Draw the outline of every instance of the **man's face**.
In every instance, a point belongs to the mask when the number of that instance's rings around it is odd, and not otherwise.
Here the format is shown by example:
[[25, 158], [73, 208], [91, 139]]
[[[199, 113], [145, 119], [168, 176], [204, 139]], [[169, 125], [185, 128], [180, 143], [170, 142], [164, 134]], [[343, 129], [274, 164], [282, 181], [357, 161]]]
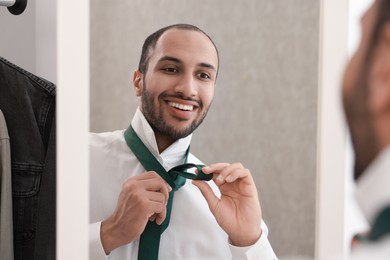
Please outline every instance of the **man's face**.
[[369, 96], [370, 73], [365, 63], [367, 52], [370, 42], [372, 29], [377, 11], [377, 1], [366, 11], [361, 21], [362, 34], [361, 43], [346, 68], [343, 80], [343, 100], [346, 117], [350, 131], [355, 154], [355, 176], [359, 176], [372, 160], [375, 156], [377, 152], [377, 146], [372, 121], [372, 116], [369, 107], [369, 103], [368, 94]]
[[[157, 135], [162, 135], [172, 140], [176, 140], [184, 137], [192, 133], [201, 123], [206, 115], [213, 98], [218, 64], [217, 52], [213, 44], [205, 35], [200, 32], [180, 29], [170, 29], [161, 36], [151, 54], [148, 65], [148, 69], [144, 75], [137, 71], [139, 76], [138, 89], [136, 85], [136, 94], [141, 97], [141, 110]], [[137, 85], [137, 78], [134, 83]]]

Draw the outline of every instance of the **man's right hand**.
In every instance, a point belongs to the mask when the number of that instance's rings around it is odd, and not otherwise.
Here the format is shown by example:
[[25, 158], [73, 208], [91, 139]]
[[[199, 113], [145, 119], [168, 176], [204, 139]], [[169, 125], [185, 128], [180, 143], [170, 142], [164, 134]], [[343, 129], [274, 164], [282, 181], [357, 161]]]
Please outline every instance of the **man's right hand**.
[[118, 200], [116, 208], [112, 215], [101, 223], [100, 235], [103, 248], [107, 255], [116, 248], [129, 243], [138, 238], [144, 230], [148, 221], [155, 221], [159, 225], [163, 222], [166, 216], [166, 206], [171, 188], [156, 172], [152, 171], [127, 179], [123, 185]]

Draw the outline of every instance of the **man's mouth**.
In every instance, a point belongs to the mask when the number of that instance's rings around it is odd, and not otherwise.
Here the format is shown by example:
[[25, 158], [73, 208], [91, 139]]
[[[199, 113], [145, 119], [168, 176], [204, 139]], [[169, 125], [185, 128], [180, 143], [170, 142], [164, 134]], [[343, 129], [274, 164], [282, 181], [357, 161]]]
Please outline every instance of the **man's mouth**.
[[191, 111], [195, 108], [194, 107], [193, 105], [187, 105], [181, 104], [174, 102], [168, 102], [168, 105], [177, 109], [185, 111]]

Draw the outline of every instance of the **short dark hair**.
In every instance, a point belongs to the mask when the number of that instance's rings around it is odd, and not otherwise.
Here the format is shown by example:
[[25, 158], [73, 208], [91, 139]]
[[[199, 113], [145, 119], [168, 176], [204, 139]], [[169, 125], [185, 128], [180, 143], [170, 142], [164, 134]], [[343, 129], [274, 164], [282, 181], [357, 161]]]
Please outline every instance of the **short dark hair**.
[[368, 64], [371, 58], [373, 53], [376, 48], [381, 36], [384, 25], [388, 23], [390, 20], [390, 1], [386, 0], [380, 0], [378, 4], [378, 8], [372, 29], [371, 41], [368, 48], [366, 60]]
[[148, 68], [148, 65], [151, 54], [155, 47], [158, 40], [164, 33], [165, 32], [171, 29], [180, 29], [200, 32], [207, 36], [214, 46], [217, 53], [218, 62], [218, 66], [217, 71], [218, 73], [219, 63], [219, 55], [218, 50], [215, 44], [209, 35], [207, 35], [204, 31], [197, 27], [193, 25], [189, 24], [175, 24], [160, 29], [152, 34], [146, 38], [142, 48], [142, 51], [138, 67], [138, 69], [141, 73], [145, 74]]

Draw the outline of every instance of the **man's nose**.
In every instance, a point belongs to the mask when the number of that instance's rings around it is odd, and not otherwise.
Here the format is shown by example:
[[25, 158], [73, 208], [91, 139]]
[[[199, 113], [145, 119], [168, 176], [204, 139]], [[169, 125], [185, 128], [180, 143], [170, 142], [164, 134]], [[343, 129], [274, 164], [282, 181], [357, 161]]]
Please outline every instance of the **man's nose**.
[[175, 87], [175, 92], [180, 93], [184, 96], [187, 97], [193, 97], [197, 95], [197, 91], [196, 80], [193, 75], [189, 74], [183, 74], [178, 81]]

